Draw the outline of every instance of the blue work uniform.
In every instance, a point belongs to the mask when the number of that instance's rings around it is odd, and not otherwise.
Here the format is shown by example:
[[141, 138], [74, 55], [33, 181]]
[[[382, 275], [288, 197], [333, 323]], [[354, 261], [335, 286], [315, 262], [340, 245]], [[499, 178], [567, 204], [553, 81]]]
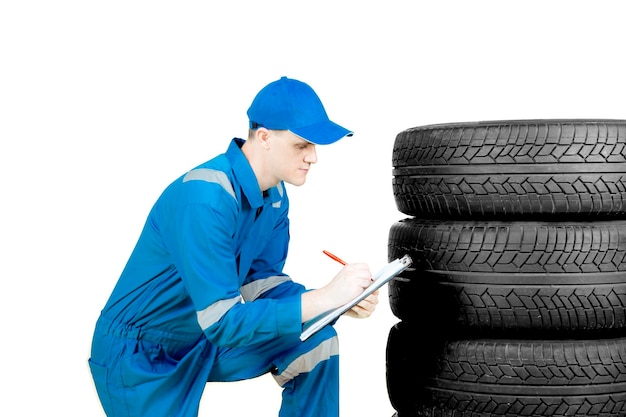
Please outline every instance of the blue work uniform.
[[232, 381], [253, 378], [270, 371], [283, 389], [280, 416], [337, 416], [339, 412], [338, 387], [339, 371], [337, 334], [330, 325], [302, 343], [299, 338], [302, 330], [301, 315], [301, 295], [306, 289], [283, 272], [289, 241], [288, 197], [283, 183], [262, 193], [254, 172], [241, 150], [244, 140], [233, 139], [226, 152], [184, 174], [165, 189], [152, 208], [136, 245], [117, 283], [96, 324], [89, 363], [99, 397], [107, 416], [148, 416], [152, 417], [197, 416], [201, 397], [207, 381]]

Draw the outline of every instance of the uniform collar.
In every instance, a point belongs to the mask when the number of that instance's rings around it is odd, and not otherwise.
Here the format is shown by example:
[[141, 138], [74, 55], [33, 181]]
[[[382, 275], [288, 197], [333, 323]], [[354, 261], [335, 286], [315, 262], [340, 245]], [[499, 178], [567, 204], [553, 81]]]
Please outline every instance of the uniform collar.
[[[241, 146], [246, 142], [242, 139], [238, 138], [233, 138], [227, 150], [226, 155], [232, 166], [234, 174], [238, 181], [243, 192], [250, 204], [251, 208], [256, 208], [261, 207], [264, 203], [264, 198], [259, 186], [258, 181], [249, 162], [241, 150]], [[275, 187], [270, 188], [267, 193], [270, 203], [278, 203], [281, 199], [283, 186], [282, 183]]]

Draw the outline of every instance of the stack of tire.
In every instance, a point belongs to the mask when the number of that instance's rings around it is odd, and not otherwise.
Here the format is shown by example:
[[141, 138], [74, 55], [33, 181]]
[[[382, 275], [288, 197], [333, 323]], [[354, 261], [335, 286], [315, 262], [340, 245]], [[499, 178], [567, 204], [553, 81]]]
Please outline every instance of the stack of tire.
[[397, 135], [393, 150], [393, 190], [397, 209], [408, 216], [390, 226], [388, 252], [390, 260], [409, 254], [413, 265], [389, 283], [389, 301], [393, 314], [400, 319], [389, 331], [386, 355], [387, 392], [397, 417], [430, 416], [466, 417], [525, 416], [626, 416], [626, 120], [572, 120], [519, 120], [429, 125], [407, 129]]

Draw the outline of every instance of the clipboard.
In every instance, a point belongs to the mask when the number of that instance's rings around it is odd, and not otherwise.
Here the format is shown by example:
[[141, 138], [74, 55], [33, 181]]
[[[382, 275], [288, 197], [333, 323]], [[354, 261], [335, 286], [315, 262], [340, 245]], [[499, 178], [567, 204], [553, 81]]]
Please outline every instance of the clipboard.
[[388, 282], [411, 265], [412, 260], [407, 254], [402, 257], [390, 262], [373, 276], [373, 282], [358, 296], [353, 299], [349, 302], [337, 308], [321, 314], [303, 324], [303, 331], [300, 337], [300, 341], [304, 341], [316, 332], [326, 325], [334, 321], [347, 311]]

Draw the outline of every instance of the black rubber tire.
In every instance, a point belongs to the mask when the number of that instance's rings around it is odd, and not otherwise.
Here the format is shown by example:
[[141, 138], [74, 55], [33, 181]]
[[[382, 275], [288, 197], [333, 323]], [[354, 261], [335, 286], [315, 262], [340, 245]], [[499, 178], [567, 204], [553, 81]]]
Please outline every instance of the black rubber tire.
[[535, 219], [547, 215], [558, 215], [573, 218], [596, 218], [600, 216], [626, 219], [626, 120], [511, 120], [429, 125], [412, 128], [400, 132], [395, 139], [392, 158], [392, 186], [397, 209], [407, 215], [421, 217], [459, 218]]
[[443, 221], [409, 218], [397, 222], [390, 227], [388, 252], [390, 260], [408, 254], [413, 260], [412, 267], [389, 282], [389, 302], [393, 314], [401, 320], [416, 323], [433, 320], [441, 328], [456, 332], [464, 331], [520, 337], [530, 337], [542, 332], [549, 333], [540, 337], [560, 337], [569, 333], [597, 331], [604, 336], [626, 329], [626, 221], [582, 222], [511, 222]]
[[386, 356], [387, 387], [391, 404], [401, 417], [418, 416], [491, 417], [546, 416], [554, 417], [581, 416], [613, 417], [626, 415], [626, 338], [588, 340], [496, 340], [489, 339], [438, 341], [431, 338], [415, 336], [418, 331], [402, 321], [391, 328], [388, 339]]

